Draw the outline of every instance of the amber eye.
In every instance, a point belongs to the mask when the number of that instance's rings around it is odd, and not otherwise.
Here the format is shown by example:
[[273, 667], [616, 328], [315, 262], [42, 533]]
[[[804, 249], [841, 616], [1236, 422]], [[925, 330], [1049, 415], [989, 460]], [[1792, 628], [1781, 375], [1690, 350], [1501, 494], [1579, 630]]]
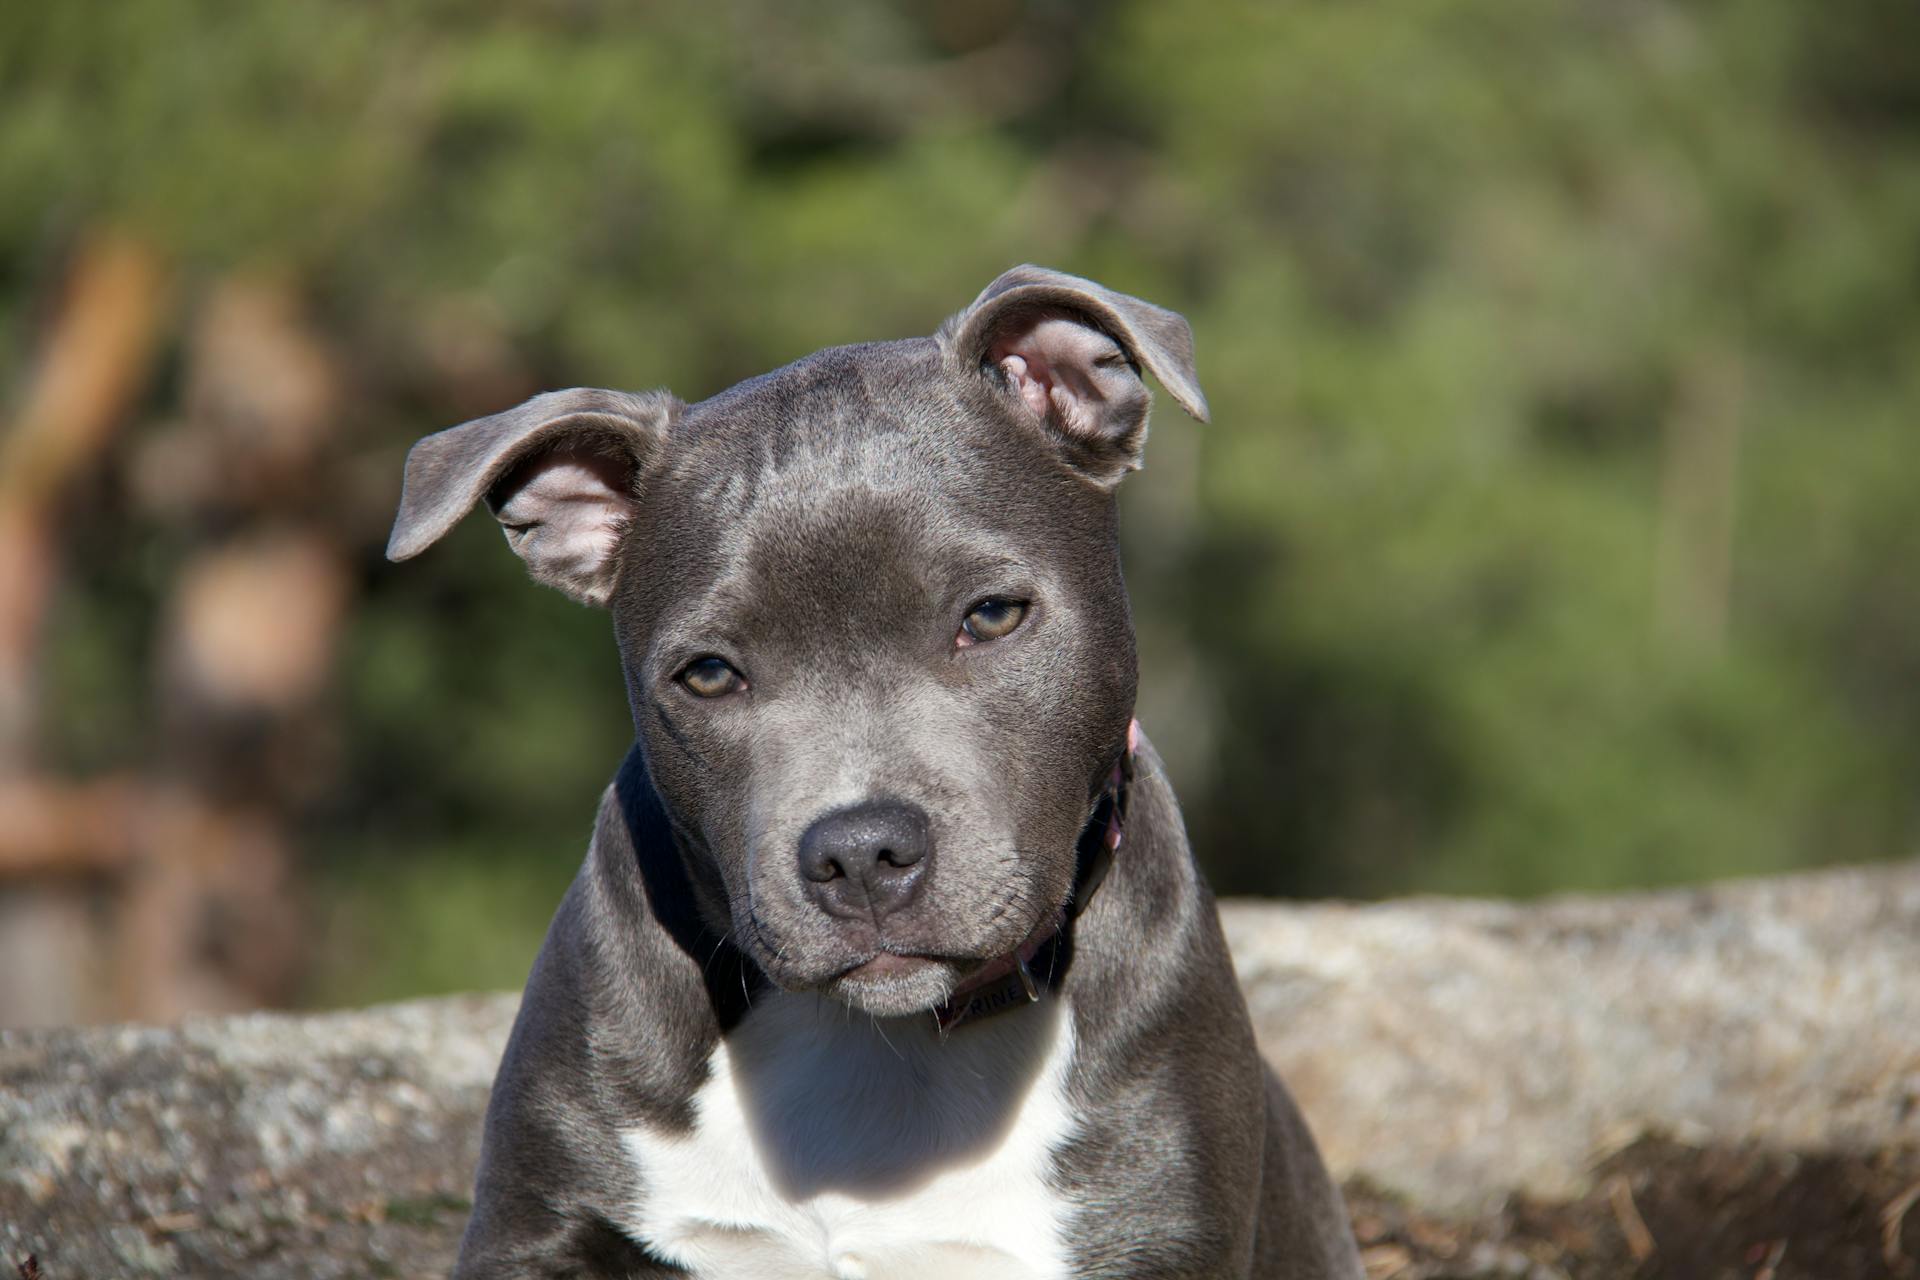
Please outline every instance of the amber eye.
[[691, 663], [679, 673], [677, 680], [690, 691], [701, 698], [717, 698], [744, 688], [746, 680], [730, 665], [718, 657], [704, 657]]
[[1027, 614], [1029, 606], [1027, 602], [1001, 598], [990, 598], [975, 606], [963, 620], [960, 634], [955, 640], [962, 646], [1001, 639], [1017, 629]]

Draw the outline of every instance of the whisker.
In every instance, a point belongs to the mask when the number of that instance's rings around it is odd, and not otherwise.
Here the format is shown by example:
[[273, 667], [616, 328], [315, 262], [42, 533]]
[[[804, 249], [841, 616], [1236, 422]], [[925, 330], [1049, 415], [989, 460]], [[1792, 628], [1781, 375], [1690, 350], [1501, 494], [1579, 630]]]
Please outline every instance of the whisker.
[[717, 958], [720, 952], [729, 942], [734, 940], [734, 932], [730, 929], [720, 934], [716, 939], [714, 945], [702, 966], [703, 974], [710, 973], [712, 965]]
[[873, 1015], [869, 1013], [871, 1027], [894, 1056], [902, 1062], [906, 1061], [905, 1056], [891, 1042], [879, 1020]]

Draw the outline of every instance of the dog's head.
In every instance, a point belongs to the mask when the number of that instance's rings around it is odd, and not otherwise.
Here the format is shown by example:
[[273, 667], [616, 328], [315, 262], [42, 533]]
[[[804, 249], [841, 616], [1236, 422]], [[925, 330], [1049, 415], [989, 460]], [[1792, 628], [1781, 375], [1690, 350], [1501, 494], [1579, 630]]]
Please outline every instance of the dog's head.
[[822, 989], [878, 1015], [935, 1006], [971, 971], [1044, 930], [1072, 891], [1077, 837], [1125, 739], [1135, 692], [1135, 653], [1115, 534], [1114, 485], [1139, 462], [1151, 399], [1139, 372], [1150, 369], [1186, 410], [1204, 419], [1188, 325], [1177, 315], [1078, 278], [1025, 266], [1004, 274], [932, 338], [829, 349], [689, 407], [666, 392], [562, 391], [423, 439], [413, 450], [388, 555], [401, 560], [422, 552], [483, 499], [535, 577], [613, 614], [634, 721], [652, 777], [692, 866], [703, 912], [782, 987]]

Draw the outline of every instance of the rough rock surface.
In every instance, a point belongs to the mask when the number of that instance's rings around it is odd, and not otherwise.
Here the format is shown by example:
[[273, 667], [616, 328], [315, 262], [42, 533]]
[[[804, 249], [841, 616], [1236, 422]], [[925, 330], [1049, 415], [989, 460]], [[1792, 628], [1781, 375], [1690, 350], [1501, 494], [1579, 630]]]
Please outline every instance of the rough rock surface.
[[176, 1028], [112, 1028], [0, 1034], [0, 1258], [13, 1263], [37, 1253], [46, 1280], [105, 1280], [125, 1276], [311, 1278], [444, 1275], [464, 1219], [486, 1094], [517, 1002], [507, 995], [416, 1002], [358, 1012], [303, 1017], [265, 1014], [188, 1021]]
[[1653, 894], [1526, 903], [1415, 899], [1370, 906], [1226, 904], [1222, 915], [1264, 1048], [1297, 1092], [1332, 1166], [1437, 1211], [1482, 1212], [1516, 1189], [1547, 1197], [1577, 1194], [1589, 1184], [1590, 1164], [1651, 1130], [1698, 1143], [1758, 1143], [1793, 1150], [1920, 1145], [1920, 862]]
[[[1370, 1273], [1376, 1277], [1561, 1276], [1920, 1277], [1920, 863], [1658, 894], [1526, 904], [1425, 899], [1368, 906], [1227, 903], [1222, 912], [1265, 1048], [1294, 1086], [1351, 1198]], [[153, 1275], [272, 1278], [443, 1275], [463, 1221], [486, 1089], [515, 1006], [511, 996], [423, 1001], [351, 1013], [196, 1020], [177, 1026], [0, 1033], [0, 1263], [37, 1255], [47, 1280]]]

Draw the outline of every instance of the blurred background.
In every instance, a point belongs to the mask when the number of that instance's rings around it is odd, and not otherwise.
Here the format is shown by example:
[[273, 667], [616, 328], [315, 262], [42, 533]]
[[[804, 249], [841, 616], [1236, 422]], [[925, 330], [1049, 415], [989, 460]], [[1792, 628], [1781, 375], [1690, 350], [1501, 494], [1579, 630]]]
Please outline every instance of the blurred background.
[[1141, 715], [1170, 761], [1204, 865], [1226, 894], [1521, 894], [1675, 883], [1920, 852], [1920, 7], [1903, 0], [1284, 2], [596, 4], [583, 0], [245, 5], [98, 1], [0, 7], [0, 1024], [143, 1017], [262, 1004], [323, 1005], [520, 982], [630, 731], [607, 619], [529, 583], [491, 521], [476, 516], [424, 559], [396, 568], [380, 557], [407, 446], [422, 434], [562, 385], [669, 386], [691, 401], [826, 344], [927, 333], [1014, 262], [1064, 267], [1186, 313], [1216, 422], [1191, 424], [1162, 395], [1147, 471], [1124, 486], [1123, 517], [1145, 668]]

